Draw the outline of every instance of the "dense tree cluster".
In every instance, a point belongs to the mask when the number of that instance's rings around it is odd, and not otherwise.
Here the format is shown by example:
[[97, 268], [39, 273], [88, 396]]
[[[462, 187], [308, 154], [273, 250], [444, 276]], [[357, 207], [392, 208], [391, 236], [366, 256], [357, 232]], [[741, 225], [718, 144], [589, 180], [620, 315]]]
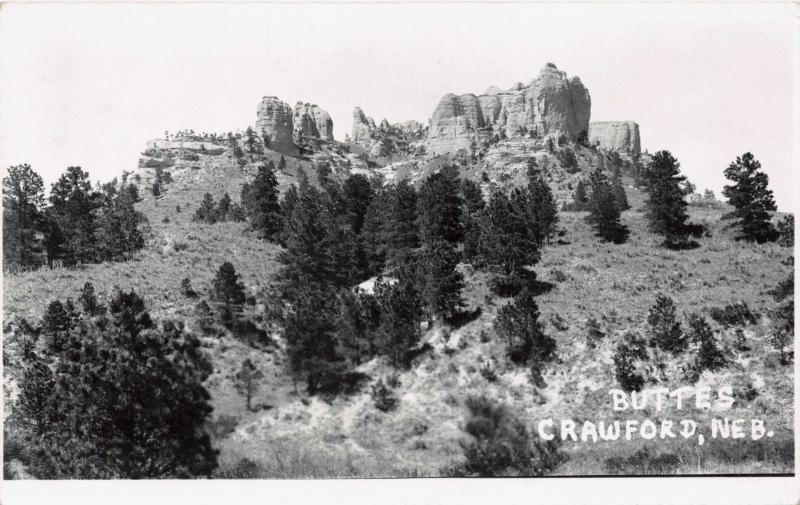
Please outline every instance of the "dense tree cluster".
[[3, 251], [5, 268], [30, 269], [45, 263], [52, 267], [57, 261], [66, 265], [129, 259], [133, 253], [144, 246], [143, 224], [147, 219], [134, 208], [140, 199], [137, 186], [124, 182], [120, 184], [116, 180], [92, 189], [88, 174], [79, 167], [69, 167], [51, 188], [47, 206], [44, 197], [44, 187], [41, 177], [26, 164], [9, 167], [7, 177], [3, 178], [4, 199], [3, 204]]
[[85, 312], [78, 312], [71, 302], [52, 301], [38, 328], [26, 330], [32, 339], [46, 339], [42, 351], [29, 353], [20, 384], [20, 393], [9, 422], [19, 429], [14, 432], [17, 446], [23, 448], [20, 457], [35, 476], [45, 478], [179, 478], [209, 476], [216, 466], [216, 453], [203, 426], [212, 409], [203, 382], [211, 372], [211, 366], [203, 353], [198, 339], [184, 330], [181, 322], [166, 320], [159, 324], [150, 317], [141, 298], [135, 293], [117, 291], [109, 301], [106, 314], [97, 301], [91, 284], [86, 284], [80, 298]]
[[244, 211], [240, 205], [232, 202], [231, 198], [227, 192], [216, 204], [213, 197], [210, 193], [205, 193], [203, 200], [193, 216], [193, 221], [208, 224], [213, 224], [221, 222], [240, 222], [245, 220], [245, 215]]

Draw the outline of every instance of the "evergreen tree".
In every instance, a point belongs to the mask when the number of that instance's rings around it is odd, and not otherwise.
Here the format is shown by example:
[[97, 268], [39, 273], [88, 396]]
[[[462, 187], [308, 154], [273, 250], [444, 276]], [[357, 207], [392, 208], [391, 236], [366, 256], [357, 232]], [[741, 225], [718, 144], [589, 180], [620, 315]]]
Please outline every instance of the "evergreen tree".
[[263, 378], [263, 373], [257, 369], [250, 359], [245, 359], [235, 377], [236, 379], [236, 388], [240, 393], [245, 395], [246, 401], [246, 407], [248, 411], [252, 411], [251, 401], [253, 394], [257, 391], [259, 380]]
[[423, 183], [420, 189], [418, 205], [420, 237], [423, 243], [429, 244], [434, 242], [438, 239], [443, 239], [454, 244], [463, 240], [464, 230], [462, 219], [462, 209], [463, 203], [460, 192], [460, 181], [457, 167], [452, 166], [443, 168], [440, 172], [430, 175]]
[[417, 345], [421, 337], [420, 326], [422, 315], [422, 300], [417, 288], [416, 273], [409, 265], [398, 269], [396, 282], [391, 282], [380, 279], [375, 283], [374, 292], [380, 308], [380, 325], [377, 331], [377, 341], [382, 352], [388, 356], [392, 364], [396, 366], [408, 366], [412, 351]]
[[352, 290], [346, 289], [340, 292], [338, 299], [338, 312], [336, 324], [336, 335], [341, 346], [344, 357], [355, 366], [359, 365], [364, 357], [370, 357], [376, 354], [378, 350], [377, 333], [381, 320], [381, 310], [376, 297], [359, 289]]
[[504, 276], [519, 276], [523, 274], [523, 267], [537, 263], [540, 257], [540, 244], [530, 223], [528, 214], [529, 210], [529, 201], [525, 191], [515, 187], [510, 196], [503, 191], [499, 191], [493, 194], [481, 218], [481, 244], [480, 249], [482, 257], [487, 264], [499, 269]]
[[63, 257], [65, 253], [65, 236], [61, 229], [57, 218], [56, 218], [52, 207], [47, 207], [42, 217], [43, 244], [47, 259], [48, 266], [52, 268], [56, 260]]
[[213, 224], [216, 223], [216, 214], [215, 205], [213, 197], [210, 193], [205, 193], [203, 200], [200, 206], [196, 211], [194, 216], [193, 221], [209, 224]]
[[360, 234], [363, 227], [366, 214], [373, 197], [373, 191], [369, 181], [364, 175], [359, 174], [355, 174], [346, 179], [343, 190], [346, 210], [350, 218], [351, 226], [353, 231], [356, 235]]
[[91, 316], [105, 314], [105, 307], [98, 302], [94, 287], [91, 282], [86, 282], [81, 290], [78, 300], [81, 303], [84, 313]]
[[213, 369], [202, 353], [199, 340], [184, 332], [180, 324], [167, 321], [159, 329], [147, 313], [141, 298], [132, 292], [116, 294], [110, 305], [110, 317], [86, 321], [72, 330], [67, 353], [62, 354], [52, 373], [42, 364], [33, 365], [20, 384], [19, 408], [14, 409], [22, 424], [34, 428], [25, 448], [29, 471], [37, 478], [123, 478], [208, 477], [216, 466], [216, 454], [204, 429], [205, 420], [210, 413], [209, 396], [202, 383]]
[[341, 385], [341, 376], [344, 371], [344, 363], [337, 350], [336, 329], [334, 324], [336, 316], [335, 297], [329, 288], [321, 284], [307, 283], [298, 286], [290, 310], [285, 318], [284, 335], [287, 345], [287, 354], [292, 371], [306, 382], [306, 389], [309, 394], [322, 393], [336, 393]]
[[704, 370], [709, 370], [714, 371], [724, 366], [726, 361], [718, 344], [711, 328], [703, 317], [693, 313], [688, 316], [688, 323], [690, 331], [691, 339], [699, 345], [694, 366], [696, 372], [700, 373]]
[[664, 237], [664, 246], [671, 248], [683, 248], [687, 245], [688, 228], [686, 224], [687, 215], [686, 210], [687, 205], [681, 185], [686, 181], [685, 176], [680, 175], [680, 164], [668, 151], [664, 150], [656, 153], [644, 174], [644, 182], [648, 197], [645, 203], [646, 215], [649, 221], [649, 227], [651, 231]]
[[80, 167], [72, 166], [52, 185], [49, 199], [52, 207], [52, 215], [56, 220], [64, 238], [65, 259], [68, 264], [83, 263], [96, 261], [95, 213], [98, 205], [98, 195], [92, 191], [88, 173], [82, 171]]
[[247, 148], [249, 154], [255, 153], [255, 149], [257, 142], [258, 142], [254, 131], [252, 127], [248, 126], [245, 132], [245, 145]]
[[42, 222], [41, 213], [44, 201], [43, 186], [42, 178], [26, 164], [8, 167], [8, 176], [3, 178], [3, 258], [5, 267], [16, 265], [23, 268], [34, 267], [39, 264], [38, 253], [40, 248], [36, 236], [36, 231]]
[[544, 179], [535, 172], [529, 172], [528, 192], [529, 202], [529, 225], [532, 229], [533, 235], [540, 244], [550, 241], [555, 233], [558, 220], [558, 211], [556, 202], [550, 187]]
[[250, 222], [250, 226], [265, 240], [272, 241], [277, 239], [282, 227], [281, 207], [279, 201], [278, 183], [276, 178], [274, 164], [271, 162], [259, 165], [257, 173], [251, 185], [243, 187], [241, 196], [242, 206]]
[[103, 191], [96, 221], [97, 253], [104, 260], [124, 260], [129, 258], [132, 253], [144, 247], [144, 237], [138, 225], [146, 222], [147, 218], [140, 212], [135, 209], [135, 203], [139, 200], [137, 187], [125, 184], [118, 191], [115, 185], [105, 185]]
[[612, 188], [614, 195], [618, 208], [622, 211], [629, 210], [630, 206], [628, 201], [626, 192], [624, 186], [622, 182], [621, 177], [616, 176], [611, 179]]
[[63, 304], [58, 300], [53, 300], [48, 306], [42, 320], [42, 332], [46, 339], [47, 347], [50, 352], [56, 354], [64, 350], [70, 332], [74, 327], [76, 323], [78, 315], [75, 311], [71, 301]]
[[[394, 186], [373, 186], [374, 195], [365, 213], [361, 244], [362, 244], [364, 270], [367, 275], [376, 275], [383, 271], [387, 258], [388, 242], [390, 238], [390, 231], [393, 225], [393, 212], [395, 204], [396, 192]], [[413, 225], [414, 216], [410, 216], [410, 220]], [[414, 203], [414, 210], [417, 204]]]
[[401, 266], [408, 263], [412, 259], [414, 252], [420, 245], [419, 229], [417, 224], [418, 218], [418, 195], [416, 191], [405, 179], [397, 184], [393, 193], [391, 217], [388, 225], [386, 242], [387, 246], [388, 261], [391, 266]]
[[551, 359], [555, 352], [556, 346], [555, 340], [544, 333], [543, 328], [539, 320], [539, 312], [538, 307], [531, 292], [526, 287], [511, 302], [500, 309], [495, 325], [497, 332], [507, 342], [507, 352], [510, 359], [516, 363], [524, 363], [528, 362], [538, 369], [545, 363]]
[[589, 209], [589, 198], [587, 194], [586, 184], [582, 178], [577, 184], [573, 196], [574, 206], [574, 210], [579, 211], [584, 211]]
[[463, 275], [456, 269], [458, 262], [458, 254], [453, 245], [442, 238], [428, 244], [423, 247], [421, 260], [422, 274], [422, 297], [427, 308], [428, 314], [435, 317], [448, 318], [454, 316], [463, 304], [461, 293], [464, 286]]
[[213, 283], [214, 289], [212, 295], [214, 299], [222, 303], [226, 308], [228, 313], [233, 313], [233, 309], [243, 304], [245, 300], [244, 285], [239, 281], [240, 277], [233, 266], [230, 262], [224, 262], [219, 268]]
[[768, 241], [775, 240], [776, 236], [775, 230], [770, 220], [772, 212], [777, 210], [772, 191], [768, 187], [768, 175], [760, 170], [761, 165], [751, 153], [747, 152], [731, 163], [724, 173], [727, 178], [735, 184], [723, 187], [723, 193], [735, 210], [723, 217], [735, 219], [740, 233], [738, 238], [761, 243]]
[[651, 338], [651, 345], [654, 345], [666, 351], [677, 353], [682, 351], [686, 348], [688, 341], [676, 316], [676, 310], [674, 300], [664, 295], [657, 295], [655, 304], [649, 310], [647, 321], [650, 326]]
[[594, 225], [598, 235], [608, 242], [621, 243], [625, 241], [627, 236], [627, 230], [619, 221], [621, 213], [619, 208], [611, 185], [602, 171], [596, 169], [590, 176], [591, 193], [589, 204], [590, 213], [587, 220]]
[[218, 203], [214, 213], [216, 221], [223, 222], [228, 221], [232, 203], [229, 194], [225, 193]]

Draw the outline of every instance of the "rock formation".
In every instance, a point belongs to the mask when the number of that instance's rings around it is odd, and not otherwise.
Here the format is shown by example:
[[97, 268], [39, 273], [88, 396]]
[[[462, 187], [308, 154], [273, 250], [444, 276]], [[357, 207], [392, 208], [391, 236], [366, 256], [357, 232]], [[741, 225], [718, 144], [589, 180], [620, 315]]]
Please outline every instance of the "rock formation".
[[632, 121], [607, 121], [605, 122], [596, 122], [590, 123], [588, 134], [590, 144], [597, 144], [600, 148], [635, 154], [639, 154], [641, 150], [639, 129], [639, 125]]
[[295, 150], [293, 135], [294, 131], [293, 122], [293, 115], [291, 107], [286, 103], [273, 96], [264, 96], [257, 110], [256, 131], [260, 134], [266, 133], [270, 140], [270, 148], [277, 151], [288, 152]]
[[299, 102], [295, 105], [293, 116], [293, 123], [295, 142], [300, 137], [312, 139], [319, 139], [327, 141], [333, 141], [333, 122], [329, 114], [314, 104]]
[[351, 133], [351, 143], [362, 147], [369, 157], [375, 158], [401, 152], [407, 152], [411, 143], [424, 139], [425, 130], [421, 123], [413, 120], [398, 124], [391, 124], [384, 118], [377, 127], [373, 118], [367, 116], [360, 107], [355, 107], [353, 114], [353, 123]]
[[591, 105], [590, 95], [578, 77], [568, 78], [566, 73], [558, 70], [554, 64], [548, 63], [528, 86], [518, 83], [505, 91], [493, 86], [482, 95], [467, 94], [459, 96], [448, 94], [443, 97], [432, 116], [428, 138], [428, 151], [435, 154], [453, 152], [463, 149], [469, 149], [471, 144], [489, 139], [496, 135], [508, 137], [528, 135], [540, 138], [549, 137], [556, 138], [562, 135], [575, 138], [583, 131], [588, 131]]

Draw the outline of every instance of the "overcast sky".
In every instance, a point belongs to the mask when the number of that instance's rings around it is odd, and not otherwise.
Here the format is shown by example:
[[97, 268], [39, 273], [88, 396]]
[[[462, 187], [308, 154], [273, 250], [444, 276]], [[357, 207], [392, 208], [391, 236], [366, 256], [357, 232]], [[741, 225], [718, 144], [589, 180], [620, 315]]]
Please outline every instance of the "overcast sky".
[[582, 79], [592, 97], [591, 120], [634, 120], [640, 124], [643, 149], [670, 149], [699, 189], [708, 187], [720, 194], [725, 166], [743, 151], [752, 151], [764, 166], [781, 209], [793, 209], [798, 192], [793, 129], [795, 39], [798, 11], [789, 4], [541, 4], [158, 4], [132, 3], [104, 4], [4, 4], [0, 10], [0, 161], [3, 167], [27, 161], [51, 184], [68, 165], [81, 165], [96, 180], [108, 180], [135, 166], [147, 140], [183, 128], [220, 133], [253, 125], [257, 106], [263, 95], [275, 95], [292, 105], [299, 100], [316, 103], [332, 115], [337, 140], [350, 130], [354, 105], [377, 119], [427, 121], [444, 93], [480, 93], [493, 84], [505, 88], [519, 81], [528, 83], [547, 61]]

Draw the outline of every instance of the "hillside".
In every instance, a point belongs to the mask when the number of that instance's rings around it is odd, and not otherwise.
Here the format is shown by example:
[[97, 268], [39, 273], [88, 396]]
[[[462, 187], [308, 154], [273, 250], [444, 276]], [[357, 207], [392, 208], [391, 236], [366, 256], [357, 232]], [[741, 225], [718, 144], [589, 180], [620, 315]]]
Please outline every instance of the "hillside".
[[[562, 448], [569, 458], [556, 474], [657, 473], [782, 473], [793, 469], [792, 428], [792, 367], [778, 365], [777, 352], [770, 342], [770, 312], [775, 306], [769, 291], [792, 273], [785, 261], [792, 251], [772, 243], [760, 245], [736, 241], [720, 219], [724, 207], [691, 207], [691, 221], [706, 225], [708, 232], [696, 249], [674, 252], [659, 247], [659, 239], [648, 231], [642, 212], [643, 196], [626, 177], [626, 191], [631, 207], [621, 219], [630, 228], [630, 240], [620, 245], [600, 242], [580, 212], [560, 212], [559, 227], [565, 231], [558, 242], [547, 247], [535, 269], [544, 289], [536, 298], [546, 333], [557, 340], [557, 358], [544, 369], [544, 386], [534, 386], [528, 369], [510, 364], [492, 326], [498, 311], [509, 299], [495, 297], [488, 288], [489, 275], [463, 263], [459, 268], [465, 275], [464, 297], [468, 310], [478, 310], [478, 317], [457, 328], [437, 323], [422, 336], [431, 346], [407, 371], [393, 369], [380, 357], [358, 367], [371, 381], [396, 375], [399, 407], [388, 414], [375, 409], [368, 384], [355, 394], [326, 399], [296, 389], [286, 367], [285, 344], [278, 333], [270, 335], [274, 345], [252, 347], [230, 333], [203, 338], [203, 344], [213, 360], [214, 372], [207, 381], [214, 409], [210, 428], [220, 455], [219, 476], [290, 477], [335, 477], [438, 476], [444, 468], [460, 461], [465, 397], [479, 392], [503, 401], [530, 422], [543, 418], [604, 419], [612, 417], [607, 390], [616, 387], [612, 351], [623, 334], [632, 330], [646, 331], [647, 312], [657, 293], [669, 294], [677, 303], [679, 314], [698, 312], [707, 316], [710, 309], [744, 301], [760, 322], [743, 327], [747, 350], [735, 347], [736, 329], [713, 324], [731, 364], [715, 373], [704, 372], [698, 385], [734, 384], [750, 393], [738, 399], [730, 418], [761, 416], [776, 434], [756, 452], [732, 441], [699, 447], [692, 441], [581, 444], [565, 442]], [[87, 280], [99, 288], [101, 301], [107, 300], [113, 285], [139, 292], [155, 318], [178, 317], [193, 329], [195, 299], [184, 298], [179, 289], [180, 280], [188, 276], [195, 290], [205, 297], [220, 263], [231, 260], [257, 304], [252, 310], [258, 321], [263, 312], [262, 301], [279, 266], [276, 257], [281, 248], [257, 239], [244, 223], [197, 224], [190, 219], [203, 194], [237, 196], [261, 161], [279, 162], [280, 154], [269, 150], [240, 167], [229, 150], [168, 168], [173, 180], [157, 201], [146, 191], [155, 169], [137, 168], [143, 201], [138, 205], [151, 222], [146, 247], [131, 261], [7, 275], [4, 280], [4, 313], [7, 324], [19, 316], [36, 321], [50, 300], [74, 297]], [[575, 145], [579, 169], [570, 174], [541, 143], [507, 140], [491, 147], [480, 162], [462, 165], [462, 176], [482, 181], [485, 191], [521, 183], [529, 155], [548, 167], [552, 189], [560, 202], [569, 200], [574, 183], [588, 172], [597, 159], [593, 150]], [[252, 401], [259, 409], [251, 413], [233, 386], [233, 376], [246, 356], [266, 375]], [[282, 189], [295, 181], [298, 167], [314, 177], [314, 162], [286, 156], [287, 168], [278, 174]], [[416, 159], [403, 175], [417, 181], [451, 158]], [[14, 383], [17, 348], [13, 333], [6, 333], [7, 386]], [[586, 346], [586, 320], [595, 317], [606, 336], [595, 350]], [[678, 370], [684, 357], [662, 356], [661, 370]], [[678, 374], [669, 372], [658, 385], [674, 388], [683, 385]], [[684, 412], [679, 415], [705, 420], [712, 412]], [[653, 417], [653, 412], [643, 411], [634, 417]]]

